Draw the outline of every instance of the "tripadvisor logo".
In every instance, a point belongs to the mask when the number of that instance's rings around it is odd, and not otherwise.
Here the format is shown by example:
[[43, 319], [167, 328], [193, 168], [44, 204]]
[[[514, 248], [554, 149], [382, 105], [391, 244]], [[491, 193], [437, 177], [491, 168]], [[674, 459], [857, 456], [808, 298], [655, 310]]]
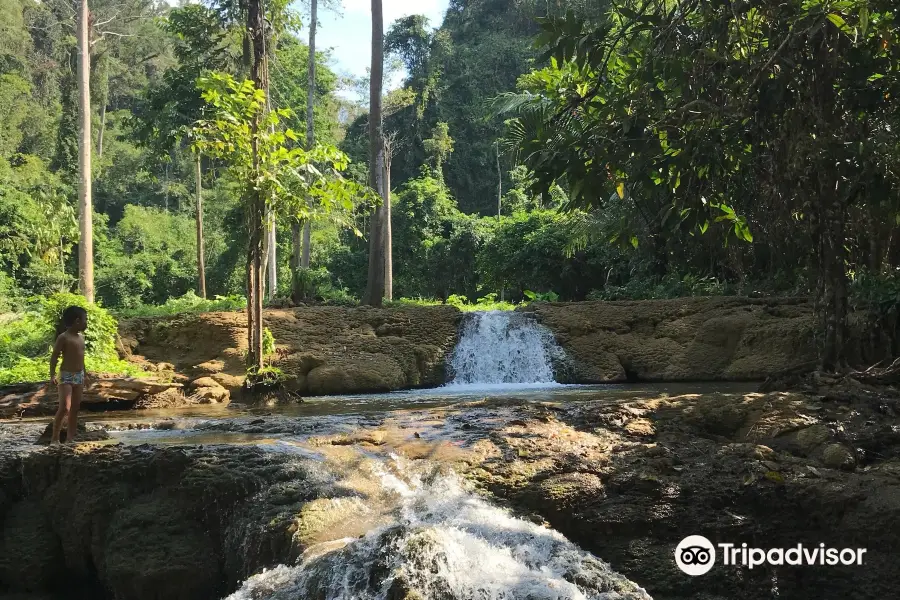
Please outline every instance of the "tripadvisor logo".
[[[836, 548], [826, 547], [824, 543], [809, 547], [799, 544], [793, 547], [764, 549], [751, 547], [744, 543], [739, 546], [731, 543], [718, 543], [718, 547], [721, 555], [721, 564], [728, 566], [742, 566], [751, 569], [763, 565], [819, 566], [854, 565], [859, 566], [863, 564], [863, 557], [867, 550], [863, 548]], [[716, 562], [716, 547], [707, 538], [697, 535], [692, 535], [683, 539], [675, 549], [675, 561], [680, 570], [691, 576], [698, 576], [707, 573]]]

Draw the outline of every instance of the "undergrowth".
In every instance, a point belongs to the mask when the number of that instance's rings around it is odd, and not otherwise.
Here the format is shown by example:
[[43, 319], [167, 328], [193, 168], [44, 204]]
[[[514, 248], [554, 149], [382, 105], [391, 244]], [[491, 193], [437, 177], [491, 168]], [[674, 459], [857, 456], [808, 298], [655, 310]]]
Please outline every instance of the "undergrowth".
[[419, 298], [401, 298], [390, 302], [386, 302], [385, 306], [392, 307], [415, 306], [423, 307], [448, 305], [453, 306], [464, 312], [481, 311], [490, 311], [497, 310], [510, 311], [514, 310], [518, 305], [510, 302], [497, 300], [497, 294], [493, 293], [481, 298], [472, 304], [467, 297], [462, 295], [450, 295], [445, 302], [433, 299]]
[[84, 306], [88, 314], [88, 327], [84, 333], [86, 350], [85, 365], [88, 372], [133, 376], [141, 376], [146, 374], [133, 364], [119, 359], [115, 344], [117, 329], [116, 319], [105, 309], [95, 304], [89, 304], [81, 295], [62, 293], [46, 297], [35, 297], [27, 300], [22, 311], [0, 320], [0, 385], [45, 381], [49, 378], [49, 362], [55, 337], [55, 329], [63, 310], [70, 305]]
[[181, 314], [210, 312], [230, 312], [244, 310], [246, 306], [246, 298], [241, 296], [217, 296], [212, 299], [205, 299], [196, 295], [193, 291], [190, 291], [180, 298], [169, 298], [163, 305], [141, 305], [126, 309], [114, 310], [115, 315], [124, 318], [172, 316]]

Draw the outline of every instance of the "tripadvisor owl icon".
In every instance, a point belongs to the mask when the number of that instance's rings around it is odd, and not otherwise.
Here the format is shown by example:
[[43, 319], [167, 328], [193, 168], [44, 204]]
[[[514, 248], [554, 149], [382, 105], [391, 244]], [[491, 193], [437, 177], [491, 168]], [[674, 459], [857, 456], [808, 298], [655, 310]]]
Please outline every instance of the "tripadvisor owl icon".
[[692, 576], [697, 576], [705, 574], [711, 569], [715, 562], [715, 549], [713, 545], [707, 538], [697, 535], [692, 535], [683, 539], [678, 545], [675, 550], [675, 560], [678, 567], [685, 573]]

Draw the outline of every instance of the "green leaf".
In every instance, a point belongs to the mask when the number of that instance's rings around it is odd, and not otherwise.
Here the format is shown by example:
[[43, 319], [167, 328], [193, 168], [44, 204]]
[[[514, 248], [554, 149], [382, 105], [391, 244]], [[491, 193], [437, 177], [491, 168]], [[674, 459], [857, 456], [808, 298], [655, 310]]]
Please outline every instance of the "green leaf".
[[851, 33], [851, 29], [847, 25], [844, 19], [839, 15], [834, 13], [830, 13], [825, 17], [830, 21], [842, 31], [847, 34]]
[[624, 182], [619, 182], [616, 187], [616, 189], [617, 193], [620, 198], [620, 199], [624, 199], [625, 195], [625, 187]]
[[635, 236], [631, 236], [630, 240], [631, 244], [635, 250], [638, 246], [639, 244], [638, 238]]
[[705, 234], [708, 229], [709, 225], [709, 221], [707, 220], [699, 227], [701, 234]]

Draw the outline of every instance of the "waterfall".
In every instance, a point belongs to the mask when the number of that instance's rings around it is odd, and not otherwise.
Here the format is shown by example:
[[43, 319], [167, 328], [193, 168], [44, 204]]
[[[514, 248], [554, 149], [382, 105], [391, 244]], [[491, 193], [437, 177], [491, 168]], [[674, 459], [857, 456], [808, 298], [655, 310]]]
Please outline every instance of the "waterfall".
[[414, 598], [424, 600], [652, 600], [641, 587], [611, 569], [608, 564], [577, 547], [558, 532], [515, 517], [468, 492], [457, 474], [438, 470], [422, 473], [411, 472], [410, 464], [394, 456], [394, 462], [386, 465], [380, 484], [397, 497], [397, 521], [358, 538], [330, 541], [308, 548], [297, 566], [279, 566], [250, 577], [228, 600], [388, 600]]
[[507, 311], [486, 311], [466, 315], [457, 345], [448, 362], [454, 377], [447, 387], [473, 387], [491, 385], [551, 385], [555, 383], [553, 360], [563, 358], [564, 354], [549, 330], [537, 323], [532, 315]]

